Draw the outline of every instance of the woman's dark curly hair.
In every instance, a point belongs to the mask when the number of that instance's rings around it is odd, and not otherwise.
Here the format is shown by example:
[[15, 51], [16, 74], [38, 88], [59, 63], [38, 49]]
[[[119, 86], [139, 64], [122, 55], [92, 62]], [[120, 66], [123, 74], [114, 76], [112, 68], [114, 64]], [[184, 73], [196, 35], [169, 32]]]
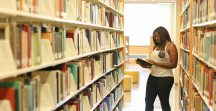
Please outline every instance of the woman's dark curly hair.
[[[169, 34], [166, 28], [165, 28], [161, 26], [157, 27], [153, 32], [153, 41], [155, 45], [158, 45], [165, 46], [166, 42], [167, 41], [171, 42], [171, 39]], [[157, 43], [154, 36], [156, 32], [157, 32], [160, 37], [160, 39], [161, 43], [159, 44]]]

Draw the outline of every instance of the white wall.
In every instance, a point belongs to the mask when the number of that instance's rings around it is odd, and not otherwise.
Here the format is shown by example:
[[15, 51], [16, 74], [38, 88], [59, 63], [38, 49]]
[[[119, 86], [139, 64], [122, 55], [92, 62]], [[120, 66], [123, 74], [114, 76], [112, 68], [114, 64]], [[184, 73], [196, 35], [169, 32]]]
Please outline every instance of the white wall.
[[173, 24], [175, 25], [175, 20], [170, 20], [175, 18], [173, 14], [174, 11], [173, 6], [175, 4], [171, 3], [147, 3], [149, 4], [141, 3], [125, 3], [125, 10], [124, 14], [125, 20], [125, 26], [124, 33], [130, 37], [130, 43], [128, 44], [138, 46], [142, 45], [146, 46], [150, 45], [150, 37], [152, 34], [153, 30], [159, 26], [164, 26], [169, 32], [172, 31], [170, 34], [171, 36], [171, 38], [173, 38], [175, 31]]

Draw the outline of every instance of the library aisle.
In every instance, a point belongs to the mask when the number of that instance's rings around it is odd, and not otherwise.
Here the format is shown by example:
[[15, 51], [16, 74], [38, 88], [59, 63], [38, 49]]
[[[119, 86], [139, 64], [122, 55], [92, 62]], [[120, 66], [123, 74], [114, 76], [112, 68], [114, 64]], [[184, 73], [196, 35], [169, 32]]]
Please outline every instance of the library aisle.
[[[145, 107], [145, 94], [147, 79], [149, 74], [149, 70], [147, 69], [145, 69], [137, 65], [131, 65], [126, 69], [134, 69], [139, 71], [140, 73], [140, 79], [138, 84], [133, 84], [132, 90], [129, 92], [124, 92], [124, 104], [123, 111], [140, 111], [140, 109], [144, 109], [141, 111], [144, 111]], [[179, 100], [178, 95], [178, 85], [176, 84], [174, 84], [170, 95], [170, 106], [171, 104], [172, 111], [179, 111], [178, 104]], [[157, 97], [154, 104], [154, 111], [162, 111], [159, 98]]]

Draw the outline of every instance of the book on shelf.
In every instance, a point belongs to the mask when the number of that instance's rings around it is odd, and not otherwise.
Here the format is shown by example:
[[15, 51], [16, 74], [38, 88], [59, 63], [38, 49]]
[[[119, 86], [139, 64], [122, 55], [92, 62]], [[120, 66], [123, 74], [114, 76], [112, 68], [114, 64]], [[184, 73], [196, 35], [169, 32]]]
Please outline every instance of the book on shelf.
[[[15, 108], [12, 109], [15, 109], [17, 111], [22, 111], [22, 82], [20, 81], [12, 81], [14, 82], [7, 81], [9, 82], [4, 81], [6, 82], [1, 82], [0, 85], [1, 88], [14, 88], [16, 90], [16, 94], [15, 97], [17, 97], [13, 99], [15, 99], [15, 104], [16, 102]], [[14, 95], [9, 95], [12, 96]]]
[[11, 87], [12, 88], [2, 88], [1, 86], [0, 91], [1, 95], [0, 96], [0, 101], [7, 100], [9, 103], [9, 109], [10, 107], [12, 111], [16, 111], [16, 104], [17, 106], [15, 99], [16, 101], [16, 89]]
[[93, 101], [93, 106], [95, 106], [98, 100], [97, 99], [97, 88], [95, 83], [94, 82], [92, 86], [93, 94], [93, 99], [92, 103]]
[[0, 40], [6, 40], [4, 39], [10, 40], [11, 33], [10, 35], [11, 28], [14, 22], [13, 23], [9, 24], [11, 23], [0, 23]]
[[75, 74], [73, 76], [72, 70], [73, 66], [71, 65], [67, 65], [67, 71], [69, 80], [68, 81], [69, 85], [68, 83], [69, 86], [68, 87], [70, 88], [69, 92], [72, 93], [76, 91], [77, 89], [77, 83], [75, 82], [76, 80], [74, 76]]
[[93, 66], [93, 70], [91, 71], [95, 71], [91, 73], [93, 73], [93, 77], [95, 78], [100, 76], [100, 74], [101, 76], [103, 72], [103, 68], [102, 64], [103, 66], [103, 61], [102, 56], [98, 54], [99, 55], [93, 55], [92, 66]]
[[97, 102], [103, 100], [104, 95], [103, 94], [101, 86], [99, 82], [97, 83], [96, 84], [96, 90]]
[[87, 1], [82, 1], [82, 6], [83, 4], [82, 9], [82, 13], [83, 11], [82, 16], [83, 21], [82, 19], [82, 21], [86, 23], [91, 23], [90, 20], [90, 12], [91, 10], [90, 9], [91, 3]]
[[116, 107], [115, 107], [113, 111], [122, 111], [123, 109], [123, 102], [121, 100]]
[[67, 18], [67, 1], [69, 0], [56, 0], [55, 3], [56, 1], [55, 9], [56, 13], [56, 17], [63, 18]]
[[83, 47], [82, 45], [83, 52], [81, 53], [90, 53], [91, 51], [91, 46], [90, 44], [91, 40], [90, 42], [88, 38], [90, 37], [87, 37], [85, 30], [82, 30], [82, 35]]
[[[18, 76], [20, 77], [9, 78], [5, 80], [5, 81], [1, 83], [10, 87], [14, 87], [9, 85], [10, 84], [14, 84], [21, 85], [21, 87], [17, 87], [16, 90], [17, 92], [18, 90], [18, 94], [15, 95], [16, 101], [20, 101], [22, 103], [20, 103], [15, 106], [21, 108], [21, 110], [28, 110], [32, 109], [35, 110], [39, 110], [40, 106], [39, 97], [40, 99], [40, 78], [37, 76]], [[0, 86], [3, 87], [5, 86]]]
[[201, 97], [197, 91], [196, 90], [195, 88], [192, 93], [193, 93], [193, 97], [192, 95], [193, 99], [192, 97], [193, 101], [192, 100], [193, 104], [192, 109], [199, 111], [202, 111], [202, 102], [203, 102]]
[[96, 40], [96, 50], [98, 51], [102, 50], [101, 38], [101, 34], [99, 33], [97, 33]]
[[[94, 69], [95, 71], [94, 66], [95, 68], [94, 64], [91, 64], [91, 60], [90, 62], [89, 58], [82, 58], [84, 59], [80, 60], [69, 62], [66, 64], [74, 66], [73, 67], [71, 72], [73, 72], [71, 73], [75, 75], [73, 76], [77, 79], [75, 81], [77, 85], [78, 89], [90, 83], [94, 76]], [[97, 68], [96, 70], [98, 70]]]
[[54, 60], [53, 50], [52, 52], [52, 47], [49, 40], [45, 39], [41, 39], [41, 64], [48, 63], [53, 63], [55, 59]]
[[14, 111], [16, 110], [12, 110], [11, 103], [10, 104], [9, 100], [5, 99], [1, 100], [0, 101], [0, 107], [1, 107], [0, 111]]
[[112, 107], [111, 100], [110, 96], [109, 95], [103, 100], [103, 104], [105, 104], [105, 109], [109, 109], [107, 110], [110, 111]]
[[13, 0], [10, 0], [6, 1], [2, 0], [1, 2], [0, 0], [0, 6], [2, 9], [6, 9], [16, 11], [17, 9], [17, 1]]
[[88, 88], [86, 89], [85, 89], [83, 93], [81, 95], [81, 99], [82, 103], [81, 101], [82, 105], [82, 109], [81, 107], [82, 111], [86, 110], [84, 111], [91, 111], [91, 109], [93, 106], [93, 95], [92, 88]]
[[216, 1], [214, 0], [208, 0], [208, 20], [215, 20], [216, 10]]
[[0, 40], [0, 50], [3, 52], [0, 54], [0, 58], [1, 66], [0, 64], [1, 75], [3, 76], [5, 72], [15, 71], [16, 69], [16, 67], [14, 59], [12, 55], [13, 55], [11, 49], [10, 45], [8, 40]]
[[112, 92], [110, 95], [109, 93], [110, 97], [111, 101], [110, 99], [111, 108], [115, 103], [115, 101], [114, 96], [115, 96]]
[[[74, 36], [76, 36], [76, 32], [74, 28], [73, 30], [72, 28], [68, 30], [67, 29], [66, 36], [66, 40], [67, 38], [66, 42], [69, 42], [67, 47], [66, 48], [66, 53], [70, 51], [71, 51], [72, 56], [74, 56], [78, 55], [78, 50], [76, 44], [77, 44], [76, 41], [77, 38]], [[69, 45], [70, 42], [70, 47]]]
[[70, 72], [71, 75], [74, 80], [75, 84], [74, 85], [76, 89], [79, 89], [78, 84], [79, 84], [78, 81], [78, 75], [79, 77], [78, 73], [79, 75], [78, 70], [78, 65], [76, 64], [71, 63], [67, 63], [67, 67], [69, 68]]
[[82, 61], [82, 65], [84, 74], [84, 85], [88, 85], [91, 81], [93, 77], [93, 73], [92, 75], [91, 70], [93, 70], [91, 64], [90, 59], [88, 58], [84, 58], [80, 61]]
[[[59, 77], [61, 72], [59, 71], [61, 70], [51, 70], [53, 71], [49, 70], [51, 71], [37, 71], [33, 72], [33, 75], [38, 75], [40, 76], [41, 84], [40, 82], [41, 88], [41, 92], [40, 99], [43, 99], [39, 102], [41, 102], [41, 106], [43, 107], [47, 107], [54, 108], [59, 101], [60, 103], [60, 96], [61, 92], [60, 87], [60, 79]], [[49, 93], [47, 95], [47, 92], [51, 92]], [[42, 101], [43, 100], [45, 101]], [[48, 101], [50, 102], [47, 102]]]
[[216, 110], [216, 74], [214, 74], [213, 85], [213, 90], [212, 94], [213, 98], [212, 101], [213, 99], [212, 103], [213, 105], [213, 109]]
[[[116, 15], [112, 11], [108, 11], [107, 8], [92, 1], [72, 0], [47, 0], [43, 1], [35, 0], [9, 0], [8, 2], [0, 1], [1, 9], [7, 9], [5, 12], [14, 10], [13, 16], [8, 16], [10, 20], [5, 23], [0, 23], [0, 48], [3, 53], [0, 54], [0, 63], [6, 63], [1, 65], [1, 77], [7, 76], [8, 78], [1, 81], [0, 84], [0, 110], [15, 111], [32, 110], [36, 111], [53, 110], [62, 110], [83, 111], [92, 110], [93, 104], [102, 101], [99, 106], [105, 110], [112, 110], [112, 106], [116, 101], [118, 96], [116, 95], [119, 91], [112, 92], [108, 97], [104, 99], [104, 96], [108, 94], [108, 91], [111, 91], [118, 82], [122, 76], [122, 71], [113, 71], [107, 74], [115, 65], [119, 65], [123, 60], [123, 51], [118, 52], [114, 52], [111, 50], [104, 53], [88, 55], [88, 58], [80, 57], [75, 60], [70, 60], [70, 62], [60, 63], [73, 57], [84, 54], [118, 47], [123, 44], [122, 33], [120, 32], [99, 30], [104, 28], [90, 29], [87, 27], [83, 28], [83, 22], [91, 23], [104, 26], [109, 26], [115, 28], [120, 28], [123, 21], [121, 17]], [[112, 1], [106, 0], [113, 8], [118, 9], [120, 2], [114, 0]], [[22, 22], [10, 22], [14, 20], [15, 16], [22, 19]], [[67, 20], [81, 21], [81, 27], [79, 22], [74, 24]], [[2, 73], [12, 71], [13, 75], [5, 75]], [[100, 80], [91, 83], [96, 77], [100, 77]], [[85, 88], [86, 84], [94, 88]], [[48, 24], [38, 22], [45, 20]], [[83, 91], [77, 92], [81, 87]], [[57, 23], [52, 24], [54, 21]]]
[[115, 33], [112, 33], [111, 36], [111, 41], [110, 45], [111, 43], [111, 48], [116, 48], [117, 42], [116, 44]]
[[65, 32], [66, 29], [62, 27], [54, 27], [54, 33], [55, 43], [54, 42], [55, 46], [54, 54], [55, 52], [54, 56], [56, 60], [57, 60], [61, 59], [65, 57], [65, 47], [66, 43], [65, 45], [66, 37], [66, 30]]
[[[31, 32], [29, 32], [27, 33], [32, 35], [30, 35], [32, 39], [30, 40], [33, 42], [30, 42], [29, 47], [31, 47], [31, 49], [27, 51], [29, 51], [31, 50], [31, 55], [32, 65], [38, 65], [42, 62], [41, 59], [42, 61], [41, 56], [41, 41], [40, 43], [41, 39], [41, 28], [39, 26], [35, 26], [31, 28]], [[21, 44], [25, 44], [25, 42], [21, 42]], [[22, 51], [22, 46], [21, 48], [21, 53]], [[21, 36], [22, 38], [22, 34], [21, 32]]]
[[41, 88], [40, 95], [41, 93], [40, 100], [41, 105], [40, 110], [48, 110], [52, 109], [56, 106], [55, 99], [55, 97], [54, 99], [52, 93], [53, 93], [51, 88], [49, 84], [47, 83], [43, 83], [45, 84], [41, 84]]
[[83, 8], [82, 1], [83, 0], [76, 0], [77, 6], [77, 15], [76, 20], [78, 21], [82, 21], [82, 15], [83, 11], [81, 10], [83, 9], [82, 6]]
[[67, 18], [71, 20], [76, 20], [77, 11], [76, 8], [77, 10], [77, 5], [76, 4], [77, 0], [67, 0], [66, 8], [67, 6], [66, 11], [67, 9], [66, 13], [67, 11]]
[[105, 111], [109, 111], [108, 104], [105, 100], [101, 103], [103, 104], [103, 108]]
[[80, 98], [74, 98], [68, 101], [62, 106], [61, 106], [56, 110], [61, 111], [83, 111], [82, 108], [81, 104], [82, 106], [82, 102]]
[[55, 2], [52, 1], [54, 0], [47, 0], [38, 2], [37, 1], [38, 5], [38, 14], [41, 15], [45, 15], [51, 17], [55, 17]]

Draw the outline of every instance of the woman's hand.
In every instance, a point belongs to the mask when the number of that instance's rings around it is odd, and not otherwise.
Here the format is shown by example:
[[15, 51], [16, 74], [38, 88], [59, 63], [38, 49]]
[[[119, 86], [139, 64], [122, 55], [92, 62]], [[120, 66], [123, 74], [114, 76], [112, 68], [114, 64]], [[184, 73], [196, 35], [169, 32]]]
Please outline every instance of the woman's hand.
[[146, 60], [154, 65], [157, 63], [155, 61], [150, 59], [146, 59]]

